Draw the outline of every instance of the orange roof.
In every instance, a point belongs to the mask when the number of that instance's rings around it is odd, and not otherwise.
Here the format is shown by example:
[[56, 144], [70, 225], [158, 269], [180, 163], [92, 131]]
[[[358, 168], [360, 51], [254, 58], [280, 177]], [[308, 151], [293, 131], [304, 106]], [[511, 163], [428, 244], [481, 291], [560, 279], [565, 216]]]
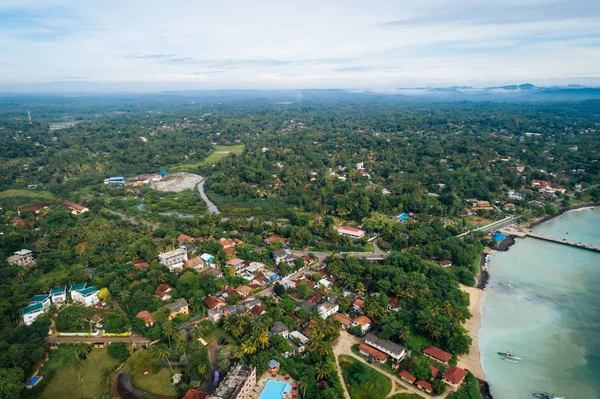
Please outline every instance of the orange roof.
[[232, 247], [228, 247], [223, 249], [226, 254], [227, 255], [231, 255], [235, 253], [235, 249], [232, 245]]
[[193, 237], [184, 234], [180, 234], [178, 238], [178, 241], [181, 242], [186, 242], [184, 241], [192, 242], [194, 241]]
[[335, 313], [333, 316], [336, 320], [340, 321], [341, 324], [347, 327], [348, 326], [351, 324], [352, 320], [347, 316], [339, 313]]
[[399, 303], [399, 299], [396, 297], [391, 297], [389, 301], [389, 305], [394, 309], [396, 309], [398, 307]]
[[360, 342], [359, 346], [359, 350], [363, 352], [368, 354], [370, 356], [379, 360], [384, 361], [387, 359], [387, 355], [384, 353], [370, 346]]
[[411, 384], [415, 382], [416, 381], [416, 377], [415, 377], [411, 374], [405, 369], [406, 370], [403, 370], [399, 373], [400, 377], [410, 382]]
[[73, 202], [65, 200], [64, 202], [63, 200], [63, 204], [70, 208], [80, 212], [88, 208], [79, 204], [77, 204]]
[[172, 290], [172, 287], [167, 284], [160, 284], [157, 288], [154, 293], [158, 296], [162, 298], [163, 298], [170, 293], [169, 292]]
[[141, 319], [145, 321], [146, 324], [154, 324], [155, 322], [151, 313], [147, 310], [144, 310], [137, 313], [136, 317]]
[[420, 380], [416, 382], [416, 385], [424, 390], [430, 392], [432, 391], [432, 387], [431, 384], [425, 381], [421, 380]]
[[457, 385], [461, 383], [464, 379], [467, 374], [468, 373], [464, 370], [460, 368], [455, 366], [451, 366], [443, 375], [444, 379], [445, 379], [452, 383]]
[[433, 366], [430, 366], [433, 378], [434, 377], [436, 377], [439, 373], [439, 369]]
[[210, 296], [207, 296], [204, 301], [204, 304], [210, 309], [215, 309], [221, 306], [223, 306], [227, 303], [224, 300]]
[[362, 315], [362, 316], [357, 317], [353, 322], [357, 323], [363, 327], [372, 323], [371, 319], [370, 319], [366, 316]]
[[257, 317], [259, 317], [265, 312], [264, 308], [260, 305], [255, 305], [251, 310], [252, 314]]
[[204, 399], [208, 398], [211, 394], [207, 392], [203, 391], [201, 391], [198, 389], [189, 389], [182, 399]]
[[356, 298], [353, 304], [353, 305], [358, 306], [356, 307], [362, 308], [364, 303], [365, 302], [361, 299]]

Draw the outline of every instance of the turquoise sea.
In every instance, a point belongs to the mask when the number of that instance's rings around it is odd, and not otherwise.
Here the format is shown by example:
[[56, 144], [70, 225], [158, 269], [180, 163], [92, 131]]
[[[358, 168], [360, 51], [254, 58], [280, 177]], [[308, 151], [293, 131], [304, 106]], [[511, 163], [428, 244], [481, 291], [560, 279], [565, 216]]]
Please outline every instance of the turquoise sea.
[[[535, 391], [545, 391], [570, 399], [600, 399], [600, 253], [593, 252], [530, 238], [520, 239], [506, 252], [498, 252], [492, 256], [489, 282], [482, 307], [483, 322], [479, 337], [483, 366], [494, 399], [530, 399]], [[538, 233], [600, 246], [600, 209], [572, 211], [534, 228]], [[497, 355], [497, 351], [508, 351], [526, 358], [517, 364], [504, 361]]]

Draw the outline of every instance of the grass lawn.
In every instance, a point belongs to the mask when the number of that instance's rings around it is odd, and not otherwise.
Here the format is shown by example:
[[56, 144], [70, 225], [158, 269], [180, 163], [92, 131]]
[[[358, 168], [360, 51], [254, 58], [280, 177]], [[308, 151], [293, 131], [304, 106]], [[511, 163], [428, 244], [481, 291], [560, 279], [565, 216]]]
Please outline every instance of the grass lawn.
[[245, 145], [243, 144], [239, 144], [237, 145], [228, 145], [230, 146], [224, 145], [215, 145], [214, 147], [214, 151], [228, 151], [232, 153], [240, 153], [244, 151]]
[[340, 355], [339, 361], [344, 380], [348, 388], [349, 393], [352, 399], [384, 399], [391, 392], [392, 386], [392, 381], [387, 377], [365, 364], [346, 355]]
[[213, 152], [204, 159], [199, 161], [182, 163], [175, 165], [170, 166], [169, 169], [172, 172], [176, 172], [193, 170], [203, 166], [210, 165], [215, 163], [232, 154], [237, 154], [243, 151], [245, 146], [242, 143], [241, 145], [225, 146], [214, 146]]
[[9, 189], [11, 190], [0, 191], [0, 198], [11, 197], [26, 197], [33, 198], [37, 199], [50, 200], [54, 198], [53, 194], [47, 191], [42, 191], [23, 189]]
[[413, 393], [401, 393], [394, 395], [388, 399], [423, 399], [421, 398], [423, 397]]
[[[177, 396], [177, 392], [176, 388], [171, 381], [171, 369], [167, 366], [163, 366], [159, 373], [155, 374], [151, 372], [147, 374], [140, 374], [132, 377], [132, 382], [134, 386], [151, 393], [164, 396]], [[172, 367], [175, 373], [181, 372], [178, 367]]]
[[[78, 381], [77, 372], [71, 368], [75, 360], [76, 348], [72, 346], [67, 346], [63, 345], [56, 351], [51, 354], [49, 359], [40, 371], [40, 375], [44, 376], [42, 388], [38, 391], [32, 390], [33, 397], [38, 397], [50, 399], [75, 398], [79, 398], [81, 394], [81, 387]], [[83, 398], [98, 398], [106, 392], [106, 386], [100, 383], [100, 379], [102, 372], [106, 369], [114, 370], [119, 364], [121, 360], [109, 356], [105, 349], [93, 349], [89, 356], [91, 360], [86, 359], [84, 362], [85, 367], [83, 373]]]

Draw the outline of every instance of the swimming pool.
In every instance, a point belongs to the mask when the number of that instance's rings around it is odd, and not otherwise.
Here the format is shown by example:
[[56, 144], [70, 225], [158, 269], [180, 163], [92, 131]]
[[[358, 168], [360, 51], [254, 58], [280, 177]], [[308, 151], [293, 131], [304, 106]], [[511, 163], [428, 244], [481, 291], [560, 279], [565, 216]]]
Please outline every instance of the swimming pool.
[[31, 388], [38, 384], [39, 383], [43, 377], [39, 375], [36, 375], [27, 382], [26, 386], [27, 388]]
[[259, 398], [260, 399], [281, 399], [285, 396], [282, 395], [287, 392], [291, 392], [292, 386], [287, 383], [269, 379]]

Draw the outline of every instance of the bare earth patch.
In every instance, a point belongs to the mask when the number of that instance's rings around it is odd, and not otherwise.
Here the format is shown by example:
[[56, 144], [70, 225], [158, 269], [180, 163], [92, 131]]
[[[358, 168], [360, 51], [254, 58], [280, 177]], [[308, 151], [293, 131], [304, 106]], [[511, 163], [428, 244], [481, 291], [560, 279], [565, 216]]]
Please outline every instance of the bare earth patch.
[[160, 181], [151, 183], [151, 187], [159, 191], [168, 192], [179, 192], [188, 189], [194, 189], [195, 186], [202, 181], [202, 177], [196, 174], [182, 172], [168, 175]]

